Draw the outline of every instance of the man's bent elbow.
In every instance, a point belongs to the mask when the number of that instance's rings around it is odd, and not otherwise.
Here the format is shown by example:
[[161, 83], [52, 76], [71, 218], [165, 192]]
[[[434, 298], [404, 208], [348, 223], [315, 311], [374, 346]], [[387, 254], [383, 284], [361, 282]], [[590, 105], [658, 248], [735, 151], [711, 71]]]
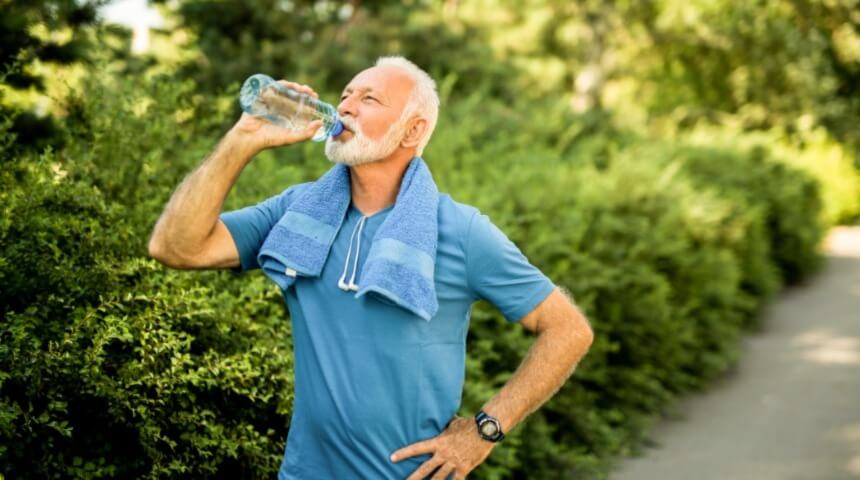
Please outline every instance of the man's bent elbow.
[[594, 339], [594, 335], [593, 331], [589, 326], [586, 331], [585, 342], [585, 344], [586, 350], [591, 349], [590, 348], [593, 343]]
[[589, 321], [587, 319], [578, 308], [574, 307], [575, 314], [573, 317], [572, 325], [571, 327], [573, 334], [583, 346], [586, 351], [590, 348], [594, 340], [594, 333]]
[[587, 346], [590, 347], [594, 340], [594, 332], [590, 324], [590, 323], [584, 315], [580, 315], [581, 323], [580, 329], [585, 339]]
[[148, 244], [148, 253], [149, 257], [158, 260], [162, 253], [162, 248], [160, 244], [156, 242], [155, 237], [152, 237]]
[[169, 268], [180, 269], [185, 268], [179, 257], [173, 254], [167, 249], [163, 243], [153, 238], [148, 245], [148, 254], [150, 258], [154, 259], [163, 265]]
[[169, 256], [169, 250], [166, 248], [167, 244], [161, 235], [157, 234], [157, 232], [153, 232], [148, 243], [148, 254], [151, 258], [162, 261]]

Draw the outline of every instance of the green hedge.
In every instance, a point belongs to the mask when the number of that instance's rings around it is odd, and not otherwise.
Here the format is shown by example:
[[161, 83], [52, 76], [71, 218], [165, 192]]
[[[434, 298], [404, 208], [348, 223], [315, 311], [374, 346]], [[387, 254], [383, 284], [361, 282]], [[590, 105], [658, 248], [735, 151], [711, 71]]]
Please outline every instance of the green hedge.
[[[194, 85], [142, 78], [113, 83], [93, 81], [70, 108], [74, 119], [64, 150], [39, 154], [16, 151], [5, 126], [0, 132], [0, 206], [0, 271], [3, 321], [0, 325], [0, 472], [10, 478], [257, 478], [274, 476], [282, 456], [292, 404], [292, 360], [289, 322], [280, 292], [258, 271], [238, 279], [223, 271], [173, 271], [146, 257], [147, 236], [176, 185], [197, 165], [220, 133], [211, 128], [230, 104], [194, 95]], [[556, 284], [565, 287], [590, 319], [596, 335], [590, 351], [560, 392], [516, 429], [470, 478], [593, 478], [605, 475], [610, 457], [634, 451], [656, 417], [680, 394], [703, 387], [737, 361], [739, 335], [754, 325], [761, 307], [782, 285], [807, 278], [821, 265], [815, 248], [822, 235], [820, 192], [812, 178], [771, 158], [769, 151], [646, 139], [614, 129], [606, 116], [574, 117], [556, 105], [511, 106], [494, 102], [483, 92], [448, 101], [454, 77], [443, 80], [443, 115], [426, 157], [442, 191], [484, 210]], [[525, 355], [534, 337], [507, 323], [491, 305], [481, 302], [474, 308], [468, 343], [467, 375], [461, 415], [470, 415], [501, 388]], [[246, 169], [225, 205], [226, 210], [256, 202], [292, 183], [315, 178], [331, 167], [317, 144], [307, 144], [265, 153]]]
[[[572, 378], [550, 402], [510, 436], [513, 440], [497, 448], [488, 463], [537, 478], [556, 478], [562, 469], [578, 473], [572, 478], [594, 478], [603, 474], [609, 457], [634, 451], [653, 420], [679, 394], [702, 387], [735, 364], [739, 337], [745, 328], [755, 326], [761, 306], [783, 283], [783, 272], [813, 273], [819, 262], [811, 261], [821, 229], [815, 222], [817, 208], [814, 180], [749, 152], [704, 151], [687, 147], [652, 146], [647, 150], [631, 148], [611, 157], [607, 168], [576, 164], [566, 168], [547, 168], [538, 162], [519, 170], [506, 182], [500, 177], [476, 201], [521, 247], [528, 257], [558, 284], [567, 287], [594, 325], [596, 341]], [[483, 303], [475, 310], [470, 339], [470, 353], [478, 353], [470, 368], [462, 414], [473, 412], [502, 385], [507, 373], [517, 365], [532, 341], [529, 335], [505, 325], [491, 306]], [[701, 164], [713, 160], [727, 172], [742, 170], [750, 182], [732, 184], [729, 173], [708, 177]], [[769, 184], [790, 185], [784, 190], [770, 189]], [[522, 185], [541, 185], [523, 192]], [[787, 230], [786, 225], [799, 226], [798, 231]]]

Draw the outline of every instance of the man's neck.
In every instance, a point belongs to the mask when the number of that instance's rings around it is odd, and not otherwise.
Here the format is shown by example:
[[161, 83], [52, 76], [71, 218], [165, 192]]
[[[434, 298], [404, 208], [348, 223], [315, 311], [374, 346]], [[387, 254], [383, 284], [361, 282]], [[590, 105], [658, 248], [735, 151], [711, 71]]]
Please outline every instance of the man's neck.
[[349, 167], [352, 203], [363, 215], [371, 215], [395, 203], [403, 176], [411, 160], [415, 155], [413, 150], [401, 152], [399, 151], [384, 159], [363, 164]]

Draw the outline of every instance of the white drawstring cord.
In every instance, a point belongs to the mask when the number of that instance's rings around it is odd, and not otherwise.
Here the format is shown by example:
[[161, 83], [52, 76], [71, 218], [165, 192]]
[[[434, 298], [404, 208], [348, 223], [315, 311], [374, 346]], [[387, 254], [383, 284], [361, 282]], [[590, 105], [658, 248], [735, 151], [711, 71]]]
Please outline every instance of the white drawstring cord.
[[[351, 255], [352, 243], [358, 229], [359, 233], [359, 248], [360, 246], [360, 232], [366, 217], [362, 217], [354, 229], [350, 239], [348, 253], [344, 266], [344, 270], [338, 282], [338, 287], [346, 291], [353, 290], [357, 290], [357, 286], [353, 285], [353, 281], [355, 276], [355, 272], [353, 272], [353, 280], [351, 280], [349, 285], [344, 282], [345, 276], [346, 275]], [[358, 253], [356, 256], [356, 265], [357, 263]]]
[[357, 224], [353, 231], [350, 239], [348, 253], [344, 266], [344, 270], [338, 282], [338, 287], [345, 291], [350, 289], [348, 285], [344, 281], [348, 266], [348, 264], [351, 254], [351, 249], [353, 241], [358, 225]]
[[355, 277], [357, 270], [357, 264], [360, 254], [361, 233], [364, 224], [367, 218], [366, 216], [362, 217], [358, 231], [358, 236], [357, 253], [354, 262], [352, 278], [350, 280], [349, 288], [353, 291], [358, 291], [358, 286], [354, 282]]

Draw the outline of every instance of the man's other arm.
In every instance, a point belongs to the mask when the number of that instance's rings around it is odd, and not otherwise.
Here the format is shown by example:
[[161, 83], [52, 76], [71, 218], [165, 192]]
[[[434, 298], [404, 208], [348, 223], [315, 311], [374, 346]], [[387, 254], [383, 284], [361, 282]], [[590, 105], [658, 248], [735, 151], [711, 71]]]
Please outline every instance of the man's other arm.
[[594, 335], [589, 322], [573, 301], [571, 295], [558, 285], [540, 304], [518, 322], [538, 335], [525, 358], [511, 378], [495, 396], [484, 405], [483, 410], [498, 419], [505, 433], [509, 432], [518, 424], [555, 394], [573, 372], [580, 360], [587, 352], [592, 344]]
[[[560, 286], [556, 286], [542, 302], [518, 321], [527, 328], [538, 333], [538, 337], [525, 359], [511, 378], [494, 398], [484, 405], [483, 410], [499, 419], [504, 432], [510, 432], [519, 422], [553, 395], [570, 375], [578, 362], [590, 347], [593, 337], [590, 325]], [[432, 456], [411, 473], [407, 480], [424, 479], [436, 469], [433, 480], [447, 478], [452, 472], [457, 480], [461, 479], [483, 462], [497, 444], [480, 438], [473, 418], [455, 416], [440, 435], [413, 443], [397, 450], [391, 454], [391, 461], [396, 462], [420, 454], [432, 454]]]

